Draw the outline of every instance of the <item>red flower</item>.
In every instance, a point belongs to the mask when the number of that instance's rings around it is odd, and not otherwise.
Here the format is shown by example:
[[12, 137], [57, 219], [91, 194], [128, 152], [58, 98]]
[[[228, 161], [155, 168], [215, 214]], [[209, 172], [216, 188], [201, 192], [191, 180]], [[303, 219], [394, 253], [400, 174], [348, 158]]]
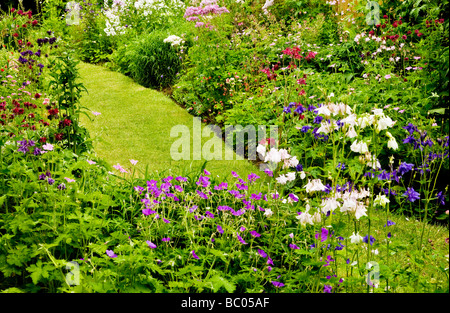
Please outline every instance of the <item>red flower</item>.
[[55, 134], [55, 138], [57, 141], [61, 141], [63, 138], [63, 134], [59, 133], [61, 134]]
[[44, 143], [46, 143], [47, 139], [46, 137], [41, 137], [39, 140], [39, 142]]
[[392, 24], [394, 28], [398, 27], [397, 21], [396, 21]]
[[39, 23], [38, 22], [37, 20], [33, 20], [32, 23], [33, 26], [35, 26]]
[[411, 34], [412, 33], [409, 29], [407, 32], [407, 34]]
[[35, 99], [39, 99], [41, 96], [41, 94], [39, 93], [37, 93], [34, 95]]
[[63, 124], [65, 126], [70, 126], [72, 122], [72, 121], [68, 119], [64, 119]]
[[13, 37], [17, 37], [16, 38], [19, 36], [17, 35], [19, 34], [15, 33], [14, 32]]
[[382, 27], [380, 28], [384, 28], [382, 29], [386, 28], [386, 24], [384, 24], [380, 26]]
[[408, 36], [404, 35], [401, 37], [405, 40], [408, 38], [406, 37]]
[[11, 8], [10, 12], [13, 13], [14, 13], [16, 9], [15, 8]]
[[383, 18], [386, 19], [389, 17], [387, 15], [383, 15]]

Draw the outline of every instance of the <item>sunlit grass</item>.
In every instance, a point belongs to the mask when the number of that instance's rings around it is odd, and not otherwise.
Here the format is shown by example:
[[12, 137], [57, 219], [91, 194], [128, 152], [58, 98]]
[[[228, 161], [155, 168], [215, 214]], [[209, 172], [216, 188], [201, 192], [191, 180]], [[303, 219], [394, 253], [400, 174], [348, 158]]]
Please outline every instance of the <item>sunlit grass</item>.
[[[125, 167], [131, 166], [130, 159], [138, 160], [137, 167], [143, 171], [148, 166], [148, 171], [159, 171], [183, 169], [196, 169], [203, 164], [205, 160], [186, 160], [174, 161], [170, 154], [171, 145], [180, 137], [170, 137], [170, 129], [176, 125], [185, 125], [190, 128], [191, 138], [191, 157], [193, 150], [192, 143], [193, 129], [193, 117], [162, 93], [140, 86], [130, 78], [102, 67], [80, 62], [79, 68], [81, 80], [89, 93], [82, 96], [81, 105], [89, 108], [93, 121], [82, 115], [81, 124], [87, 127], [94, 142], [94, 148], [98, 156], [113, 165], [118, 163]], [[235, 154], [232, 160], [213, 160], [207, 163], [207, 167], [222, 177], [228, 175], [233, 170], [245, 175], [259, 170], [246, 160], [236, 160]], [[95, 116], [91, 113], [100, 111], [101, 115]], [[202, 143], [208, 142], [209, 138], [203, 138]], [[217, 142], [221, 144], [220, 139], [216, 137]], [[225, 149], [224, 143], [221, 149]]]

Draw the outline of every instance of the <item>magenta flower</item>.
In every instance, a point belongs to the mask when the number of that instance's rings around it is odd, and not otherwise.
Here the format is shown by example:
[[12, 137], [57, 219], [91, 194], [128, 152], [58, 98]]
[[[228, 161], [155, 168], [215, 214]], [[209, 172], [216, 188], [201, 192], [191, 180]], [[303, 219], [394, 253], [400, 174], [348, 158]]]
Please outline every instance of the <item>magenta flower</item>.
[[157, 212], [151, 209], [143, 209], [142, 212], [144, 215], [151, 215]]
[[200, 258], [196, 255], [194, 250], [191, 251], [193, 257], [196, 259], [198, 259]]
[[236, 234], [238, 239], [242, 244], [246, 245], [247, 244], [241, 236], [237, 233]]
[[111, 258], [116, 258], [117, 256], [114, 252], [113, 250], [106, 250], [106, 254]]
[[168, 242], [172, 239], [169, 237], [165, 238], [160, 239], [164, 242]]
[[254, 231], [250, 231], [250, 234], [255, 237], [260, 237], [261, 235], [255, 231], [253, 230]]
[[265, 251], [261, 249], [258, 249], [258, 253], [261, 257], [266, 258], [268, 256], [266, 252], [265, 254]]
[[170, 223], [170, 221], [164, 218], [162, 218], [165, 223]]
[[276, 287], [279, 288], [280, 287], [284, 287], [285, 285], [283, 283], [275, 281], [270, 282]]
[[[321, 231], [320, 237], [321, 237], [321, 242], [325, 241], [326, 240], [327, 240], [329, 232], [328, 231], [326, 228], [322, 228]], [[315, 236], [316, 240], [317, 239], [319, 238], [319, 233], [316, 233]]]
[[219, 225], [217, 225], [217, 229], [219, 233], [223, 234], [224, 232], [223, 228]]
[[149, 241], [146, 241], [146, 243], [147, 243], [149, 247], [153, 249], [157, 247], [157, 245]]
[[198, 190], [197, 189], [197, 193], [201, 198], [206, 199], [208, 199], [207, 195], [202, 192]]

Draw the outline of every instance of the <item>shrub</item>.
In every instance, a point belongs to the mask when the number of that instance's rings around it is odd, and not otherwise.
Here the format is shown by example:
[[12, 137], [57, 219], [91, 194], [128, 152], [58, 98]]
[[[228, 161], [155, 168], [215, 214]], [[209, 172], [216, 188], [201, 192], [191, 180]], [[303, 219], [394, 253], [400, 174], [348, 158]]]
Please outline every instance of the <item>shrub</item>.
[[130, 74], [138, 83], [146, 87], [161, 88], [167, 87], [173, 83], [177, 74], [181, 68], [181, 60], [177, 53], [175, 46], [171, 46], [171, 43], [163, 41], [169, 36], [166, 32], [155, 31], [135, 41], [127, 47], [127, 50], [125, 55], [127, 67]]

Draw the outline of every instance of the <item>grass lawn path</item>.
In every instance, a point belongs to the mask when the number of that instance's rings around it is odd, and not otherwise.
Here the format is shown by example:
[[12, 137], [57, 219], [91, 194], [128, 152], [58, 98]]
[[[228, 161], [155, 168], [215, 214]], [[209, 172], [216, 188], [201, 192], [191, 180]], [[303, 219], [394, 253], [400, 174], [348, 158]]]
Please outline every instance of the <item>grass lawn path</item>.
[[[143, 171], [148, 164], [149, 171], [157, 171], [161, 172], [169, 169], [175, 174], [191, 169], [196, 169], [203, 164], [204, 160], [192, 161], [193, 141], [193, 117], [162, 93], [141, 86], [128, 77], [105, 68], [81, 62], [78, 67], [82, 82], [89, 92], [82, 95], [81, 106], [85, 106], [92, 112], [98, 112], [102, 114], [95, 117], [92, 113], [93, 122], [83, 115], [80, 123], [88, 129], [94, 141], [94, 149], [97, 155], [112, 165], [119, 164], [126, 168], [131, 166], [130, 159], [138, 160], [137, 167]], [[262, 174], [254, 165], [245, 160], [236, 160], [236, 156], [233, 152], [233, 160], [224, 160], [226, 154], [222, 153], [223, 160], [210, 160], [206, 167], [214, 175], [227, 176], [233, 170], [241, 175], [247, 175], [251, 172]], [[171, 158], [170, 149], [173, 143], [182, 136], [170, 137], [171, 128], [176, 125], [185, 125], [189, 128], [191, 137], [190, 146], [191, 159], [175, 161]], [[218, 144], [222, 146], [222, 152], [227, 149], [220, 138], [214, 137]], [[210, 137], [201, 139], [203, 144], [208, 141]]]

